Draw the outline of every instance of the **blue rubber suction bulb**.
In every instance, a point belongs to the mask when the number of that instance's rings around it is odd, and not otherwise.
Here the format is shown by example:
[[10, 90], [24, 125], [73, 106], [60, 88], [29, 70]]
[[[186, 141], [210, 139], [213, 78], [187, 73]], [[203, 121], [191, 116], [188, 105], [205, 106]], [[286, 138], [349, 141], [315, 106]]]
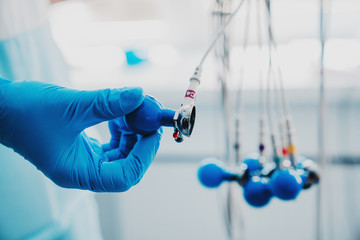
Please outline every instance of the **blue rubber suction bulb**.
[[269, 188], [269, 182], [267, 178], [260, 177], [256, 176], [255, 176], [248, 180], [244, 187], [244, 197], [247, 203], [252, 206], [255, 207], [263, 207], [267, 205], [270, 201], [273, 195], [272, 194], [270, 189]]
[[263, 167], [258, 158], [256, 158], [250, 157], [252, 158], [247, 158], [244, 160], [243, 161], [243, 165], [244, 163], [247, 167], [247, 171], [248, 170], [250, 174], [257, 171], [261, 170]]
[[275, 171], [275, 173], [271, 176], [270, 187], [271, 185], [271, 190], [274, 195], [280, 199], [285, 200], [295, 200], [302, 188], [303, 183], [299, 173], [291, 169], [279, 169]]
[[215, 188], [221, 185], [222, 182], [231, 180], [235, 175], [225, 169], [225, 165], [220, 161], [215, 158], [209, 158], [201, 161], [201, 164], [198, 170], [198, 178], [202, 185], [209, 188]]
[[145, 135], [149, 135], [154, 133], [162, 126], [173, 127], [174, 123], [173, 118], [175, 114], [175, 111], [170, 109], [164, 109], [161, 103], [154, 98], [148, 95], [146, 95], [142, 104], [136, 109], [132, 112], [128, 114], [124, 117], [124, 121], [127, 128], [132, 132], [138, 134]]
[[311, 187], [313, 184], [317, 184], [320, 180], [320, 172], [319, 167], [313, 160], [307, 159], [304, 157], [298, 162], [297, 166], [297, 170], [299, 173], [303, 181], [303, 189], [307, 189]]

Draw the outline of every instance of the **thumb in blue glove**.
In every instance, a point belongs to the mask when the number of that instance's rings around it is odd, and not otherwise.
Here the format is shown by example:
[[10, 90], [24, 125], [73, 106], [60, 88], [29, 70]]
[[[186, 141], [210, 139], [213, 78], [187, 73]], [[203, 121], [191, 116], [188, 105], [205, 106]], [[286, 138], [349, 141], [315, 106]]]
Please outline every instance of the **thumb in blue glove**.
[[[87, 189], [93, 191], [126, 191], [140, 180], [156, 155], [161, 139], [161, 129], [152, 135], [144, 137], [122, 131], [121, 121], [122, 117], [136, 109], [142, 102], [144, 97], [140, 88], [109, 89], [94, 91], [80, 91], [38, 82], [12, 82], [0, 79], [0, 143], [12, 148], [31, 162], [48, 177], [61, 187]], [[82, 130], [99, 123], [110, 120], [109, 125], [112, 136], [110, 143], [102, 147], [99, 142], [88, 137]]]

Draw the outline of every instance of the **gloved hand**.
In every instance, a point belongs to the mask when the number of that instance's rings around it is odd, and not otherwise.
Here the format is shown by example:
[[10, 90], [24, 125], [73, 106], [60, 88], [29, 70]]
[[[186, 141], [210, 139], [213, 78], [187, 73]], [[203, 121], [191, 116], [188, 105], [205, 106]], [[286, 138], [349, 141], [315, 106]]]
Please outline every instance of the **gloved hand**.
[[[0, 143], [12, 148], [31, 162], [57, 185], [68, 188], [87, 189], [93, 191], [126, 191], [140, 180], [153, 160], [159, 147], [161, 136], [161, 129], [151, 136], [140, 136], [121, 131], [123, 122], [121, 117], [136, 109], [142, 102], [144, 97], [140, 88], [109, 89], [94, 91], [79, 91], [39, 82], [13, 82], [0, 79]], [[108, 121], [112, 136], [110, 143], [103, 146], [96, 140], [88, 137], [82, 130], [101, 122]]]

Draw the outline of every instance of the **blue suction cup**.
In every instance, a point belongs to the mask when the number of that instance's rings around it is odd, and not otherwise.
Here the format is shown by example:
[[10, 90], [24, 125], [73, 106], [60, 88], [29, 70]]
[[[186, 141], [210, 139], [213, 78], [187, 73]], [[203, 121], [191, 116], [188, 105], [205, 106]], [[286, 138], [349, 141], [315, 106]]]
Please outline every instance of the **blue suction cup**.
[[220, 186], [223, 181], [228, 181], [235, 177], [235, 174], [232, 173], [226, 170], [225, 169], [225, 165], [220, 161], [214, 158], [210, 158], [202, 160], [201, 164], [198, 170], [198, 178], [202, 185], [209, 188], [215, 188], [219, 186]]
[[268, 181], [268, 179], [261, 177], [255, 176], [250, 179], [249, 180], [244, 187], [244, 197], [247, 203], [252, 206], [255, 207], [262, 207], [268, 204], [272, 198], [272, 194], [269, 188]]
[[288, 169], [279, 169], [275, 171], [275, 172], [271, 177], [270, 183], [270, 187], [273, 194], [280, 199], [285, 200], [292, 200], [296, 198], [301, 190], [303, 185], [302, 180], [298, 173], [296, 171]]
[[261, 170], [263, 167], [258, 158], [246, 158], [243, 162], [247, 167], [247, 169], [250, 174], [257, 171]]
[[146, 95], [143, 102], [139, 107], [129, 114], [124, 117], [125, 124], [130, 131], [134, 133], [143, 135], [147, 135], [151, 134], [155, 132], [162, 126], [173, 127], [174, 123], [173, 118], [175, 114], [175, 110], [164, 109], [160, 102], [150, 96]]
[[319, 166], [313, 161], [304, 157], [298, 162], [297, 166], [297, 170], [300, 174], [301, 179], [302, 177], [303, 183], [303, 189], [307, 189], [311, 187], [313, 184], [317, 184], [318, 183], [320, 179], [320, 175]]
[[297, 170], [298, 173], [302, 181], [302, 185], [304, 188], [304, 184], [305, 186], [308, 182], [308, 177], [306, 173], [304, 172], [306, 171], [304, 171], [300, 169], [301, 170]]

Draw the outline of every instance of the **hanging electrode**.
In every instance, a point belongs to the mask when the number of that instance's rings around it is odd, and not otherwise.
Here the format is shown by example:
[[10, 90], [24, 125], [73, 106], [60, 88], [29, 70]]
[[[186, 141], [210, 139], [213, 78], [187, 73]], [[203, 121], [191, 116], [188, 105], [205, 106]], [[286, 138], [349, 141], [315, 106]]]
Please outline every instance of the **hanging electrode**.
[[190, 83], [188, 88], [186, 92], [182, 103], [180, 109], [177, 110], [173, 118], [174, 122], [174, 131], [173, 136], [176, 142], [183, 142], [183, 135], [189, 137], [192, 132], [194, 127], [196, 114], [195, 101], [197, 93], [198, 88], [200, 84], [201, 72], [201, 68], [199, 65], [196, 69], [193, 75], [190, 79]]
[[214, 158], [208, 158], [203, 160], [200, 165], [198, 171], [198, 178], [202, 185], [209, 188], [217, 188], [224, 182], [237, 182], [243, 189], [244, 198], [248, 204], [254, 207], [263, 207], [267, 205], [273, 196], [285, 201], [293, 200], [297, 198], [302, 189], [308, 189], [314, 184], [318, 183], [320, 178], [318, 165], [313, 161], [302, 157], [296, 168], [286, 168], [278, 169], [276, 165], [272, 162], [268, 162], [263, 165], [258, 158], [250, 157], [252, 158], [246, 158], [239, 166], [232, 170], [228, 169], [223, 162]]
[[223, 36], [226, 28], [231, 22], [233, 18], [237, 13], [245, 1], [246, 0], [242, 0], [232, 14], [230, 14], [226, 21], [218, 32], [210, 45], [204, 54], [196, 68], [193, 75], [190, 79], [190, 83], [188, 88], [185, 94], [185, 96], [180, 108], [176, 111], [173, 118], [174, 122], [174, 130], [173, 137], [175, 141], [181, 143], [183, 140], [183, 136], [191, 137], [190, 136], [192, 133], [194, 127], [196, 114], [195, 101], [200, 81], [202, 70], [202, 65], [217, 41]]
[[[183, 140], [183, 136], [190, 137], [194, 127], [196, 114], [195, 101], [200, 81], [202, 70], [202, 65], [213, 47], [218, 40], [224, 33], [226, 28], [230, 23], [232, 19], [236, 14], [245, 0], [242, 0], [239, 4], [236, 9], [229, 17], [215, 37], [203, 56], [190, 79], [190, 83], [180, 108], [176, 111], [171, 110], [167, 111], [167, 113], [171, 113], [173, 111], [172, 120], [171, 122], [168, 118], [168, 114], [166, 117], [166, 121], [161, 120], [161, 115], [158, 114], [159, 110], [163, 108], [160, 103], [156, 104], [150, 102], [158, 102], [154, 98], [147, 96], [141, 106], [131, 113], [127, 115], [124, 119], [131, 119], [131, 121], [125, 121], [131, 132], [145, 135], [155, 131], [162, 126], [173, 126], [174, 128], [173, 138], [180, 144]], [[149, 119], [153, 119], [150, 122]]]

